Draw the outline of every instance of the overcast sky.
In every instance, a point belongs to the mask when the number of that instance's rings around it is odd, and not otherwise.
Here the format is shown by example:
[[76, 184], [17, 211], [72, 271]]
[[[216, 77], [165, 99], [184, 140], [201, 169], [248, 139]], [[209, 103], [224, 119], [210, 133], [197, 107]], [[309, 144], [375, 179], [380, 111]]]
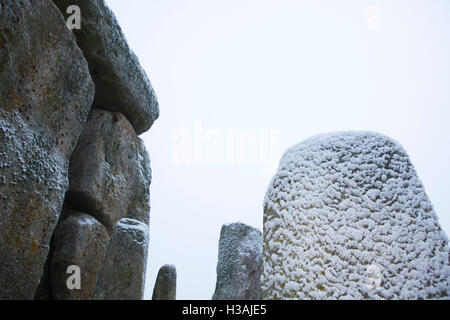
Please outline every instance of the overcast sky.
[[282, 154], [287, 148], [315, 134], [345, 130], [372, 130], [388, 135], [403, 145], [413, 162], [446, 232], [450, 235], [450, 130], [450, 0], [355, 0], [351, 1], [299, 0], [106, 0], [116, 15], [129, 42], [147, 73], [159, 98], [161, 115], [150, 131], [142, 136], [150, 153], [153, 171], [150, 248], [145, 297], [150, 300], [158, 269], [164, 264], [175, 264], [178, 272], [178, 299], [210, 299], [215, 289], [218, 240], [222, 224], [240, 221], [262, 229], [263, 203], [265, 192]]

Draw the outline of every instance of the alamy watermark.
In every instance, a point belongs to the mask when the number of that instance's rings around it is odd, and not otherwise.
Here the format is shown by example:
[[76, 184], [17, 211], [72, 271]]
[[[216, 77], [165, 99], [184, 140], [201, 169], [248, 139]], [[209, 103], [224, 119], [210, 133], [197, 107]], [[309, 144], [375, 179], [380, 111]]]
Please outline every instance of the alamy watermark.
[[206, 128], [201, 121], [195, 121], [193, 125], [192, 129], [178, 129], [173, 131], [172, 138], [172, 163], [178, 166], [181, 165], [247, 165], [258, 166], [261, 175], [272, 175], [277, 167], [279, 158], [280, 142], [280, 135], [279, 130], [266, 128], [254, 129], [228, 129]]
[[81, 10], [79, 6], [75, 5], [71, 5], [67, 8], [66, 13], [70, 15], [67, 19], [66, 21], [67, 27], [71, 30], [77, 29], [77, 30], [81, 29]]
[[66, 273], [71, 275], [67, 278], [66, 284], [68, 289], [71, 290], [80, 290], [81, 288], [81, 270], [79, 266], [75, 265], [70, 265], [67, 269]]
[[377, 5], [371, 5], [366, 8], [367, 17], [367, 28], [370, 30], [377, 31], [382, 30], [382, 10], [381, 6]]

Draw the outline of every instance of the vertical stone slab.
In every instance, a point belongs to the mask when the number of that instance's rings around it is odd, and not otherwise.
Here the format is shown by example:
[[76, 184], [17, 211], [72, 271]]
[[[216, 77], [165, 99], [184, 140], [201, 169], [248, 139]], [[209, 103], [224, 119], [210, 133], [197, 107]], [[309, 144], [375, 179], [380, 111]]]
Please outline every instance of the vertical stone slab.
[[74, 208], [92, 215], [105, 225], [111, 234], [117, 222], [123, 218], [130, 218], [138, 220], [148, 225], [149, 221], [151, 172], [149, 156], [142, 141], [137, 136], [130, 122], [121, 113], [95, 109], [90, 112], [88, 121], [70, 161], [70, 185], [67, 198]]
[[383, 135], [369, 132], [343, 132], [312, 137], [288, 150], [281, 160], [279, 169], [272, 181], [266, 195], [264, 213], [264, 270], [262, 279], [264, 299], [448, 299], [450, 295], [450, 250], [447, 237], [440, 227], [436, 214], [421, 182], [406, 152], [398, 143]]
[[177, 276], [176, 267], [173, 265], [165, 265], [160, 268], [155, 285], [153, 293], [152, 300], [176, 300], [176, 290]]
[[212, 299], [215, 300], [257, 300], [261, 299], [261, 287], [260, 280], [262, 269], [262, 234], [259, 230], [241, 223], [235, 223], [222, 226], [219, 243], [219, 251], [217, 269], [217, 280], [215, 292]]
[[[105, 227], [93, 217], [83, 213], [72, 211], [65, 220], [61, 222], [56, 231], [53, 244], [53, 252], [50, 265], [50, 278], [52, 297], [57, 300], [88, 300], [92, 299], [99, 274], [101, 270], [109, 242], [109, 235]], [[70, 266], [75, 266], [79, 268], [81, 279], [81, 285], [79, 289], [72, 289], [67, 286], [67, 281], [70, 276], [67, 272]]]
[[103, 267], [99, 277], [94, 295], [94, 300], [142, 300], [144, 291], [146, 268], [149, 238], [149, 231], [147, 225], [139, 221], [125, 218], [118, 222], [111, 237]]
[[38, 286], [49, 249], [50, 239], [59, 217], [68, 183], [68, 167], [69, 159], [84, 125], [94, 97], [94, 86], [88, 70], [88, 65], [71, 32], [67, 27], [62, 15], [50, 0], [2, 0], [0, 16], [0, 299], [32, 299]]

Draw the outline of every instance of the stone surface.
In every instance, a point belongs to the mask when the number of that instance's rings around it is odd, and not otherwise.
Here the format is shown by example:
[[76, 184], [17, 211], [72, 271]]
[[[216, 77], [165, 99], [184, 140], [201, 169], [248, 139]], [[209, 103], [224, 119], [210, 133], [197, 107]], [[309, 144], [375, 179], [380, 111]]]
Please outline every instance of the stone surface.
[[110, 241], [102, 270], [98, 280], [94, 296], [94, 300], [142, 300], [144, 291], [147, 257], [148, 252], [149, 234], [148, 226], [141, 222], [134, 220], [125, 218], [118, 222]]
[[75, 150], [72, 156], [70, 164], [70, 185], [68, 195], [68, 199], [77, 210], [91, 214], [106, 226], [109, 232], [112, 232], [117, 221], [124, 217], [131, 218], [141, 221], [148, 225], [150, 208], [149, 197], [149, 190], [151, 179], [150, 161], [143, 142], [137, 136], [128, 120], [122, 114], [101, 110], [93, 109]]
[[[109, 241], [109, 235], [105, 227], [93, 217], [83, 213], [72, 211], [64, 221], [60, 224], [55, 232], [53, 244], [53, 252], [50, 265], [50, 278], [52, 298], [58, 300], [88, 300], [92, 298], [97, 280], [102, 267]], [[69, 290], [67, 286], [67, 280], [70, 274], [67, 274], [68, 267], [73, 265], [78, 266], [81, 272], [81, 290]]]
[[84, 125], [94, 96], [94, 86], [88, 71], [88, 65], [72, 33], [67, 28], [60, 12], [50, 0], [2, 0], [0, 19], [0, 204], [0, 299], [32, 299], [38, 286], [49, 249], [50, 238], [57, 223], [66, 190], [68, 186], [67, 175], [69, 159]]
[[68, 6], [77, 5], [81, 8], [81, 30], [74, 29], [78, 44], [83, 51], [89, 63], [89, 67], [96, 86], [96, 91], [94, 103], [95, 108], [118, 111], [124, 114], [132, 124], [138, 135], [148, 130], [159, 116], [159, 108], [156, 96], [152, 87], [135, 54], [131, 51], [114, 15], [103, 0], [54, 0], [55, 3], [66, 16]]
[[260, 278], [262, 270], [262, 235], [260, 231], [254, 228], [241, 223], [235, 223], [222, 226], [219, 243], [219, 251], [217, 269], [217, 280], [215, 292], [212, 299], [215, 300], [257, 300], [261, 299], [261, 289]]
[[344, 132], [313, 137], [293, 147], [284, 154], [277, 173], [271, 183], [265, 199], [264, 220], [264, 248], [263, 297], [267, 299], [421, 299], [450, 298], [450, 251], [447, 237], [439, 226], [438, 219], [410, 160], [403, 148], [390, 138], [379, 134], [367, 132]]
[[50, 271], [51, 260], [53, 255], [54, 249], [55, 234], [61, 224], [69, 214], [70, 212], [75, 211], [66, 200], [63, 205], [55, 231], [52, 236], [50, 242], [50, 248], [41, 278], [38, 288], [35, 293], [34, 300], [53, 300], [51, 289], [50, 276], [51, 276]]
[[153, 293], [152, 300], [176, 300], [176, 286], [177, 278], [176, 267], [173, 265], [165, 265], [160, 268], [155, 285]]

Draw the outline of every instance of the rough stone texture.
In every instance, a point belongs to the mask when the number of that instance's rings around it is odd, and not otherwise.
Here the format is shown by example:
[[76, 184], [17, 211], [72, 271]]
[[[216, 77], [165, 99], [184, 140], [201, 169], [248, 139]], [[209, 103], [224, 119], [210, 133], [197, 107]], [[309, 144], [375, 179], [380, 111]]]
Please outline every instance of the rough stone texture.
[[139, 63], [138, 59], [130, 49], [114, 15], [103, 0], [54, 0], [55, 3], [65, 15], [69, 5], [78, 5], [81, 10], [82, 21], [80, 30], [74, 29], [78, 44], [83, 51], [88, 61], [90, 70], [96, 86], [94, 106], [96, 108], [122, 112], [132, 124], [138, 135], [148, 130], [159, 116], [159, 108], [156, 96], [146, 75]]
[[262, 235], [260, 231], [254, 228], [241, 223], [233, 223], [222, 227], [219, 243], [219, 252], [217, 270], [217, 280], [215, 292], [212, 299], [215, 300], [257, 300], [261, 299], [261, 289], [260, 280], [262, 269]]
[[173, 265], [165, 265], [160, 268], [155, 285], [153, 293], [152, 300], [176, 300], [176, 284], [177, 278], [176, 267]]
[[142, 300], [144, 291], [147, 257], [148, 251], [149, 233], [148, 226], [141, 222], [134, 220], [125, 218], [118, 222], [110, 241], [102, 270], [100, 274], [94, 296], [94, 300]]
[[421, 299], [448, 298], [450, 294], [450, 251], [447, 238], [439, 225], [437, 217], [408, 156], [400, 145], [386, 136], [368, 132], [345, 132], [313, 137], [289, 149], [281, 160], [278, 172], [272, 180], [265, 199], [264, 222], [264, 270], [262, 280], [264, 298], [271, 299]]
[[67, 176], [69, 159], [86, 119], [93, 100], [94, 86], [88, 71], [87, 63], [72, 34], [67, 28], [60, 12], [50, 0], [2, 0], [0, 19], [0, 204], [0, 299], [32, 299], [38, 286], [49, 249], [50, 238], [57, 223], [68, 183]]
[[94, 109], [89, 116], [88, 121], [71, 159], [70, 166], [70, 185], [68, 195], [68, 199], [77, 210], [91, 214], [106, 226], [109, 232], [112, 232], [117, 221], [124, 217], [131, 218], [141, 221], [148, 225], [150, 208], [149, 193], [151, 178], [150, 160], [143, 143], [137, 136], [128, 120], [120, 113]]
[[[70, 212], [68, 216], [58, 227], [55, 234], [53, 245], [53, 254], [51, 259], [50, 274], [51, 291], [53, 299], [60, 300], [88, 300], [92, 298], [100, 271], [102, 267], [109, 241], [109, 235], [105, 227], [92, 216], [78, 212]], [[81, 273], [81, 290], [69, 290], [67, 287], [67, 280], [70, 275], [67, 274], [67, 268], [73, 265], [80, 267]]]
[[51, 238], [50, 244], [50, 248], [41, 278], [38, 288], [35, 293], [34, 300], [53, 300], [50, 279], [51, 274], [50, 273], [50, 267], [54, 249], [55, 235], [57, 231], [61, 224], [70, 213], [75, 210], [70, 205], [66, 200], [63, 205], [57, 225], [53, 234]]

